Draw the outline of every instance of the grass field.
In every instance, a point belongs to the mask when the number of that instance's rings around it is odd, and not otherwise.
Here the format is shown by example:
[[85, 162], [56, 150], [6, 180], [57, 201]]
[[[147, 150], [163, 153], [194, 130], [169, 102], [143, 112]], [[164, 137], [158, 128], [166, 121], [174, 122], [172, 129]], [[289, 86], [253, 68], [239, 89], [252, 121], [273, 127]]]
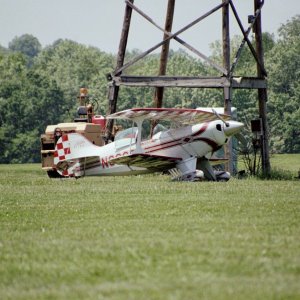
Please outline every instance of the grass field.
[[171, 182], [167, 176], [105, 177], [64, 180], [47, 178], [38, 165], [0, 165], [0, 299], [296, 299], [300, 299], [300, 181], [278, 181], [249, 179], [243, 180], [232, 179], [227, 183], [187, 183]]
[[300, 154], [287, 154], [289, 155], [283, 154], [276, 154], [278, 155], [273, 155], [271, 158], [272, 166], [275, 168], [286, 170], [288, 170], [290, 171], [296, 176], [300, 170]]

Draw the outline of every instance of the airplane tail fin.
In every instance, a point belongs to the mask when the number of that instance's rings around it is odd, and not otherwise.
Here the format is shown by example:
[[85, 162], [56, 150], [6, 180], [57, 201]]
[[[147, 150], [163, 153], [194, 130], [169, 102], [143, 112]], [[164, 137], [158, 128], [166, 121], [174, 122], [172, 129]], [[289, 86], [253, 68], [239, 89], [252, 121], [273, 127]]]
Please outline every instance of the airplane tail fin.
[[54, 164], [57, 172], [63, 176], [67, 177], [78, 176], [82, 176], [82, 163], [86, 158], [95, 157], [99, 157], [99, 147], [94, 145], [88, 140], [80, 134], [74, 133], [70, 133], [72, 134], [67, 134], [60, 137], [56, 144], [54, 155]]

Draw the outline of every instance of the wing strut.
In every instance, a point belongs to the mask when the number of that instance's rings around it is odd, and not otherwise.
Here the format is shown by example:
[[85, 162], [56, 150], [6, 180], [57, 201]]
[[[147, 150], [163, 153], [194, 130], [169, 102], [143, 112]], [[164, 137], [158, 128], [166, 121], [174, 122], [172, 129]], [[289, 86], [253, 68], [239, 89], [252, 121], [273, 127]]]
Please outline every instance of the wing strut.
[[144, 151], [141, 145], [142, 129], [143, 119], [139, 119], [134, 121], [136, 122], [138, 129], [137, 142], [136, 146], [136, 150], [133, 152], [138, 153], [144, 153]]

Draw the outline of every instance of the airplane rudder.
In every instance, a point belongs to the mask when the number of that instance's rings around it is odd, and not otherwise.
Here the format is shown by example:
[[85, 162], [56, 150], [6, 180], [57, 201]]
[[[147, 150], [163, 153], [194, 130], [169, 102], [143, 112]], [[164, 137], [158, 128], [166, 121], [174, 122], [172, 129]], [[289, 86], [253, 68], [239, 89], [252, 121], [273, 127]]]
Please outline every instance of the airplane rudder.
[[58, 140], [55, 147], [54, 156], [54, 163], [57, 164], [58, 162], [66, 160], [71, 158], [71, 144], [69, 140], [69, 135], [67, 134], [63, 134]]

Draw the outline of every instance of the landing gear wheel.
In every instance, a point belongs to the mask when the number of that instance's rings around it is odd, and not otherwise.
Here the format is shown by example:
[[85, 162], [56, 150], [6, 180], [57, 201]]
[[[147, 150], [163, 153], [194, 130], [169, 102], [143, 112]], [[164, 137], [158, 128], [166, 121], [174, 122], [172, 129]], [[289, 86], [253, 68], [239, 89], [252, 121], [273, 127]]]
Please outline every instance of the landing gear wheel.
[[49, 170], [48, 172], [47, 170], [48, 177], [51, 178], [62, 178], [63, 176], [59, 174], [56, 170]]

